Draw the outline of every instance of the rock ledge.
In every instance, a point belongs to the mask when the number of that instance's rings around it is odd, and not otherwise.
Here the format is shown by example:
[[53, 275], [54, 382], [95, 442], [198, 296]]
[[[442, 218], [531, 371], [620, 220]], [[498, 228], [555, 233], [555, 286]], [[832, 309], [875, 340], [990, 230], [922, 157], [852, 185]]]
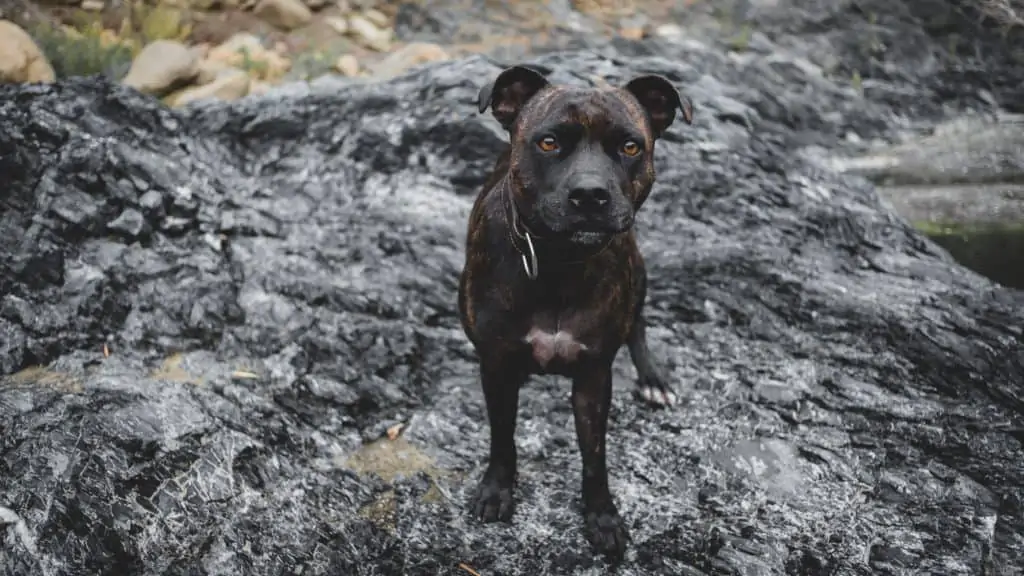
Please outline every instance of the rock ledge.
[[[499, 70], [482, 57], [432, 64], [384, 83], [342, 84], [296, 96], [278, 94], [169, 112], [154, 100], [98, 80], [68, 80], [45, 86], [0, 86], [0, 171], [7, 179], [0, 217], [0, 521], [4, 528], [0, 562], [4, 574], [464, 574], [460, 561], [483, 574], [597, 574], [606, 571], [585, 545], [576, 508], [579, 469], [565, 382], [536, 378], [521, 397], [519, 508], [513, 524], [480, 526], [465, 515], [465, 501], [484, 465], [487, 433], [474, 360], [456, 322], [455, 288], [469, 203], [503, 141], [493, 121], [472, 110], [478, 84]], [[798, 67], [774, 72], [706, 52], [630, 57], [630, 68], [598, 54], [556, 53], [541, 58], [559, 82], [602, 76], [615, 83], [641, 71], [664, 73], [695, 99], [696, 126], [675, 125], [658, 149], [659, 181], [638, 223], [651, 278], [649, 301], [652, 348], [666, 360], [687, 400], [672, 411], [650, 411], [630, 400], [628, 359], [620, 358], [609, 448], [611, 482], [635, 540], [619, 575], [664, 574], [1007, 574], [1024, 563], [1023, 296], [965, 270], [885, 208], [866, 181], [814, 168], [787, 148], [792, 123], [819, 127], [824, 138], [883, 113], [844, 90], [810, 83]]]

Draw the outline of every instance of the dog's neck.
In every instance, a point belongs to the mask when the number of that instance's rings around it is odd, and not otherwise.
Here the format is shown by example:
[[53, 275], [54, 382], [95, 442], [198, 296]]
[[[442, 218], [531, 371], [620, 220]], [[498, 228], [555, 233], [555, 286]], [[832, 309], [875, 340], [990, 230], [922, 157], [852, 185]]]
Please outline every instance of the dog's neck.
[[511, 176], [507, 173], [499, 184], [499, 192], [505, 224], [508, 231], [509, 241], [522, 258], [523, 268], [528, 278], [534, 280], [542, 273], [540, 269], [542, 265], [556, 264], [560, 266], [564, 265], [581, 264], [604, 251], [611, 243], [614, 237], [598, 247], [584, 248], [573, 246], [565, 241], [543, 236], [530, 229], [522, 217], [516, 205], [512, 192]]

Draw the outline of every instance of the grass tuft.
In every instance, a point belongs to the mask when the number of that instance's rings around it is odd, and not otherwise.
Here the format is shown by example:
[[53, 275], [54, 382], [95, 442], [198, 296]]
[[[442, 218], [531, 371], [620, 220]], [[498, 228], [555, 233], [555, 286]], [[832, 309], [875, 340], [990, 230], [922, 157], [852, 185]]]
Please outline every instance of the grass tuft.
[[122, 32], [127, 33], [139, 43], [144, 44], [158, 40], [166, 40], [185, 41], [191, 33], [191, 25], [180, 10], [159, 4], [152, 6], [145, 4], [144, 0], [136, 0], [131, 6], [128, 18], [122, 21]]
[[30, 32], [43, 53], [51, 64], [58, 78], [101, 75], [117, 80], [127, 73], [135, 53], [131, 45], [122, 41], [112, 31], [104, 30], [100, 24], [96, 23], [78, 28], [69, 28], [45, 23], [35, 26]]
[[185, 41], [191, 33], [191, 26], [183, 12], [177, 9], [161, 5], [149, 6], [142, 0], [134, 0], [127, 5], [127, 12], [117, 31], [104, 28], [100, 15], [82, 12], [75, 15], [70, 26], [62, 26], [44, 22], [35, 24], [29, 31], [53, 67], [57, 77], [104, 75], [117, 81], [126, 74], [133, 59], [145, 45], [157, 40]]

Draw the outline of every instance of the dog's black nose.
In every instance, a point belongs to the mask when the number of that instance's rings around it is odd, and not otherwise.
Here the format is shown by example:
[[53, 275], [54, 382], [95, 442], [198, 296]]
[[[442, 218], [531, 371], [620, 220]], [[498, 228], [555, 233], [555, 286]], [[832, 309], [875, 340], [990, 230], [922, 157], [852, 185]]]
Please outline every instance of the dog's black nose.
[[585, 186], [572, 189], [569, 194], [569, 200], [573, 207], [580, 211], [589, 213], [603, 211], [607, 206], [610, 199], [610, 195], [606, 187], [595, 186]]

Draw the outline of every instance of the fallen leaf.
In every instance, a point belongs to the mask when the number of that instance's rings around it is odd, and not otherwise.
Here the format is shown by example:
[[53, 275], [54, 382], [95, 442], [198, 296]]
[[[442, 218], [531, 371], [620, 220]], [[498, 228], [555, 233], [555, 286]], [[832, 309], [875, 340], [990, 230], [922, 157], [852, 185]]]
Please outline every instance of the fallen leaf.
[[388, 428], [386, 432], [388, 439], [393, 441], [398, 437], [400, 433], [404, 426], [404, 423], [398, 423]]
[[258, 379], [259, 377], [258, 375], [252, 372], [240, 370], [236, 370], [231, 373], [231, 378], [242, 379]]
[[107, 344], [103, 344], [103, 354], [105, 358], [109, 357], [110, 356], [110, 352]]
[[467, 572], [473, 576], [481, 576], [479, 573], [472, 568], [466, 564], [460, 562], [458, 566], [463, 570]]

